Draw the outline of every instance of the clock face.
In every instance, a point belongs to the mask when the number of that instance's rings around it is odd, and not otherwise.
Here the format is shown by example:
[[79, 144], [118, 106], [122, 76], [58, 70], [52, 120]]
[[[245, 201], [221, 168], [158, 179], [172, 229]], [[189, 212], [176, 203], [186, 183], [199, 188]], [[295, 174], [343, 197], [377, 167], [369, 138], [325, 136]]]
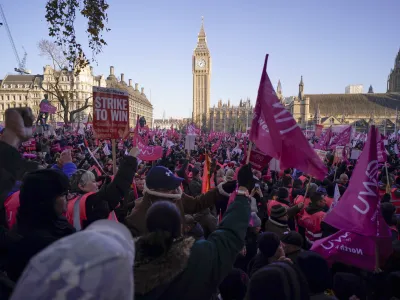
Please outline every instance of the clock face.
[[197, 66], [201, 68], [205, 67], [206, 63], [204, 59], [200, 59], [198, 60], [197, 61]]

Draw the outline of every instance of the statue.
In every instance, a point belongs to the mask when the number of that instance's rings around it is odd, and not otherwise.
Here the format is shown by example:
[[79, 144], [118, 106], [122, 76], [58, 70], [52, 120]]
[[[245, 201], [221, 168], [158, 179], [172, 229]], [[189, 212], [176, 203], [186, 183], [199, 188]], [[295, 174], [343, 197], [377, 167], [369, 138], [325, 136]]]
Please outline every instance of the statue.
[[44, 110], [43, 107], [47, 105], [50, 105], [50, 103], [48, 99], [48, 94], [45, 94], [43, 99], [40, 104], [40, 111], [38, 115], [37, 122], [36, 120], [36, 125], [38, 125], [39, 121], [42, 126], [47, 126], [47, 121], [49, 114], [49, 112]]

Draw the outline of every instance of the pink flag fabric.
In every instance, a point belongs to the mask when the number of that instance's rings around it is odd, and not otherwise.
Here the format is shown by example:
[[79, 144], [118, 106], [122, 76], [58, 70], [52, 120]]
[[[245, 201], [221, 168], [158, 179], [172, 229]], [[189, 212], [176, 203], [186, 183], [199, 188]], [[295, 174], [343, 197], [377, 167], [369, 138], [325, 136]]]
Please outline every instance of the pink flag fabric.
[[350, 143], [352, 128], [352, 126], [351, 125], [344, 127], [343, 130], [342, 130], [334, 136], [330, 142], [330, 149], [336, 149], [337, 146], [345, 146]]
[[318, 253], [331, 265], [335, 262], [339, 262], [360, 268], [372, 271], [375, 269], [375, 241], [373, 238], [364, 236], [345, 230], [341, 230], [336, 233], [326, 238], [315, 241], [311, 249], [313, 251]]
[[324, 222], [336, 228], [366, 236], [373, 237], [391, 237], [390, 229], [385, 222], [380, 212], [379, 206], [380, 202], [378, 190], [378, 170], [379, 170], [377, 158], [377, 139], [375, 126], [371, 126], [368, 136], [367, 142], [355, 168], [348, 187], [335, 207], [330, 213], [326, 215]]
[[290, 112], [286, 110], [277, 97], [266, 70], [268, 58], [267, 53], [265, 60], [258, 93], [256, 105], [254, 111], [254, 116], [250, 132], [250, 140], [253, 141], [260, 150], [267, 155], [280, 160], [281, 166], [284, 169], [293, 167], [322, 180], [327, 173], [327, 169], [311, 147]]
[[330, 140], [332, 136], [332, 130], [330, 127], [329, 129], [324, 132], [326, 133], [322, 133], [318, 142], [314, 145], [314, 149], [323, 150], [327, 150]]
[[141, 139], [142, 138], [138, 138], [137, 141], [137, 147], [139, 148], [140, 152], [138, 156], [139, 159], [143, 161], [153, 161], [161, 158], [163, 154], [163, 148], [160, 146], [146, 146]]
[[220, 137], [218, 141], [214, 144], [213, 145], [211, 149], [211, 153], [212, 151], [213, 153], [217, 151], [218, 150], [220, 146], [222, 141], [222, 137]]
[[45, 112], [53, 114], [55, 114], [57, 110], [57, 108], [49, 103], [43, 102], [43, 100], [40, 104], [40, 112]]

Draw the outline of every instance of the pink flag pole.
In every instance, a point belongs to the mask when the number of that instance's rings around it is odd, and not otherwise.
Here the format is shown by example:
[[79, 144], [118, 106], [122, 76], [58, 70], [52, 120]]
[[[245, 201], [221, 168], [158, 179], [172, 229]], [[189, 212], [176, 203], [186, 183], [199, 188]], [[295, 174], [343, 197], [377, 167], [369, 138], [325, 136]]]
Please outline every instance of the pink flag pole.
[[251, 151], [252, 147], [252, 143], [250, 140], [248, 148], [246, 161], [246, 165], [249, 164]]

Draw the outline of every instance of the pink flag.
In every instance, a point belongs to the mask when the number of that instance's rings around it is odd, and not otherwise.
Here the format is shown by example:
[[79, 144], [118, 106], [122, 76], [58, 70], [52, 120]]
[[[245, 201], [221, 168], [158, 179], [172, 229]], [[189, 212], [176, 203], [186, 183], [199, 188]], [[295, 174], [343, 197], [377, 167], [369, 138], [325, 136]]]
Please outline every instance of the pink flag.
[[259, 149], [267, 155], [275, 158], [279, 160], [283, 169], [292, 167], [298, 169], [319, 179], [323, 179], [327, 172], [326, 167], [313, 150], [291, 114], [281, 103], [277, 97], [266, 70], [267, 65], [268, 55], [266, 55], [263, 71], [261, 78], [256, 105], [254, 111], [254, 116], [250, 132], [250, 140], [254, 142]]
[[216, 152], [219, 148], [220, 146], [222, 141], [222, 137], [220, 137], [218, 141], [214, 144], [213, 145], [211, 149], [211, 152]]
[[378, 190], [378, 173], [377, 148], [376, 144], [377, 139], [375, 126], [371, 126], [368, 136], [367, 142], [355, 168], [348, 187], [338, 203], [332, 211], [326, 215], [324, 222], [336, 228], [366, 236], [373, 237], [391, 237], [390, 229], [385, 222], [380, 212], [380, 202]]
[[323, 150], [327, 150], [328, 145], [330, 140], [332, 136], [332, 130], [331, 128], [327, 129], [324, 134], [323, 132], [319, 139], [318, 143], [314, 145], [314, 149]]
[[40, 104], [40, 112], [45, 112], [53, 114], [55, 114], [57, 110], [57, 108], [49, 103], [44, 101], [43, 100]]
[[363, 236], [349, 231], [341, 230], [336, 233], [326, 238], [315, 241], [311, 249], [313, 251], [318, 253], [331, 265], [335, 262], [339, 262], [357, 267], [363, 269], [374, 271], [376, 262], [375, 253], [375, 242], [374, 238]]
[[146, 146], [143, 142], [141, 138], [137, 138], [137, 147], [139, 148], [140, 152], [138, 156], [139, 159], [145, 161], [153, 161], [158, 159], [162, 157], [163, 153], [163, 148], [160, 146]]
[[337, 146], [345, 146], [350, 143], [350, 142], [352, 127], [351, 125], [344, 127], [338, 134], [334, 136], [330, 142], [330, 149], [336, 149]]

